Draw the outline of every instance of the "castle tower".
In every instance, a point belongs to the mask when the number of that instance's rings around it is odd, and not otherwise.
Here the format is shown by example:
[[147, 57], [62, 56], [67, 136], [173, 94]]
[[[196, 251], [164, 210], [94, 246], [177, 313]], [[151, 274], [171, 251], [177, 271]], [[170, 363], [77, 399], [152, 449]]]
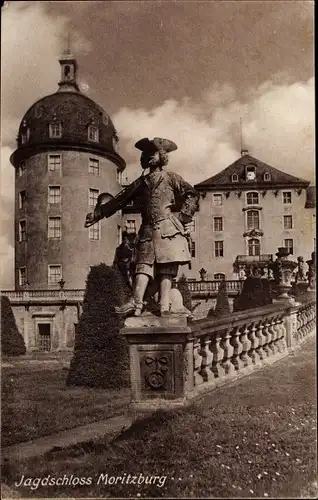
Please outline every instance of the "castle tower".
[[86, 277], [90, 267], [101, 262], [112, 263], [121, 225], [121, 214], [116, 215], [85, 230], [84, 223], [87, 212], [92, 211], [99, 193], [106, 192], [115, 195], [120, 191], [119, 174], [125, 169], [125, 162], [117, 152], [118, 139], [115, 128], [108, 114], [97, 104], [81, 92], [77, 83], [77, 62], [69, 51], [60, 58], [61, 78], [57, 92], [41, 99], [31, 106], [23, 117], [18, 131], [17, 148], [10, 159], [16, 171], [15, 178], [15, 289], [44, 289], [59, 288], [63, 283], [66, 289], [84, 289]]

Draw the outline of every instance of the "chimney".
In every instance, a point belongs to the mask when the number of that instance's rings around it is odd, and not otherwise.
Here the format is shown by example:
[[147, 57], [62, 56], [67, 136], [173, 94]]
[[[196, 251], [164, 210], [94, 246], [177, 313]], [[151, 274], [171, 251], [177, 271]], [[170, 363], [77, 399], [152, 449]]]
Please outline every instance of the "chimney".
[[249, 151], [246, 149], [242, 149], [241, 152], [241, 157], [242, 157], [249, 154]]

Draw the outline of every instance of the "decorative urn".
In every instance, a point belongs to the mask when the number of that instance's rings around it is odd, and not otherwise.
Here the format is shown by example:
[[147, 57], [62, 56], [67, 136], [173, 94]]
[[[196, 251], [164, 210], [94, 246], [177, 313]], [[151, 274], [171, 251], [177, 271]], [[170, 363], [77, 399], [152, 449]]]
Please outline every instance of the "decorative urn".
[[201, 268], [199, 272], [201, 280], [201, 281], [205, 281], [206, 280], [207, 272], [204, 268]]
[[314, 250], [311, 255], [311, 259], [307, 261], [306, 261], [308, 265], [309, 270], [308, 271], [308, 280], [309, 284], [308, 291], [315, 291], [316, 287], [316, 253]]
[[270, 268], [273, 272], [275, 282], [276, 286], [276, 290], [278, 294], [278, 299], [290, 299], [290, 296], [288, 294], [292, 287], [291, 280], [292, 282], [293, 272], [298, 264], [294, 261], [287, 259], [290, 254], [288, 249], [284, 247], [279, 247], [276, 255], [277, 259], [269, 265]]

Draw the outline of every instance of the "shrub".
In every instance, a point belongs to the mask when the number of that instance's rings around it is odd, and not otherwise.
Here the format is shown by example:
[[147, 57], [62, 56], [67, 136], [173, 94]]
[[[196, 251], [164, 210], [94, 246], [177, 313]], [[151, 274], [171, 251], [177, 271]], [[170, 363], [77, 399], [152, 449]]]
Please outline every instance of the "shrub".
[[231, 310], [227, 292], [226, 283], [225, 281], [222, 281], [219, 286], [218, 291], [216, 304], [215, 309], [211, 308], [208, 312], [207, 317], [213, 317], [218, 318], [226, 316], [228, 316], [231, 314]]
[[18, 330], [12, 309], [10, 301], [8, 297], [2, 295], [1, 298], [1, 354], [7, 356], [16, 356], [25, 354], [26, 350], [23, 338], [20, 334]]
[[190, 311], [192, 311], [192, 303], [191, 292], [188, 285], [186, 277], [183, 273], [178, 282], [178, 289], [180, 292], [182, 296], [183, 300], [183, 305]]
[[244, 282], [242, 292], [234, 299], [233, 309], [235, 312], [248, 309], [260, 307], [267, 305], [272, 303], [272, 292], [270, 283], [268, 279], [262, 279], [258, 277], [248, 277]]
[[87, 279], [83, 305], [83, 311], [78, 326], [75, 338], [74, 354], [71, 363], [67, 381], [67, 385], [79, 385], [89, 387], [112, 388], [119, 388], [129, 385], [129, 361], [128, 346], [125, 338], [119, 335], [119, 331], [123, 326], [123, 319], [115, 314], [114, 307], [122, 304], [127, 298], [129, 293], [119, 272], [104, 264], [92, 267]]

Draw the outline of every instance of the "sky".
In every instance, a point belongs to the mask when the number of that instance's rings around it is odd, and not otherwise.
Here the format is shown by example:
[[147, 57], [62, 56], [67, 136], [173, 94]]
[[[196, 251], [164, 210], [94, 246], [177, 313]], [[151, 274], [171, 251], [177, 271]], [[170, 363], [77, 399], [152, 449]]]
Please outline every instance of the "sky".
[[314, 106], [313, 51], [313, 2], [304, 0], [294, 1], [182, 1], [122, 1], [8, 1], [2, 9], [1, 108], [1, 168], [0, 173], [1, 215], [0, 248], [1, 268], [0, 287], [13, 288], [14, 236], [13, 232], [14, 204], [14, 170], [8, 159], [15, 147], [15, 140], [20, 122], [25, 112], [36, 100], [57, 90], [60, 73], [58, 58], [66, 47], [68, 32], [71, 37], [71, 48], [79, 63], [78, 78], [80, 88], [110, 114], [120, 138], [120, 153], [128, 163], [125, 175], [130, 182], [140, 174], [139, 155], [133, 144], [142, 137], [167, 137], [179, 146], [170, 156], [169, 169], [179, 173], [188, 181], [194, 184], [204, 180], [226, 167], [240, 156], [241, 142], [240, 118], [242, 122], [243, 144], [254, 157], [286, 172], [314, 182]]

